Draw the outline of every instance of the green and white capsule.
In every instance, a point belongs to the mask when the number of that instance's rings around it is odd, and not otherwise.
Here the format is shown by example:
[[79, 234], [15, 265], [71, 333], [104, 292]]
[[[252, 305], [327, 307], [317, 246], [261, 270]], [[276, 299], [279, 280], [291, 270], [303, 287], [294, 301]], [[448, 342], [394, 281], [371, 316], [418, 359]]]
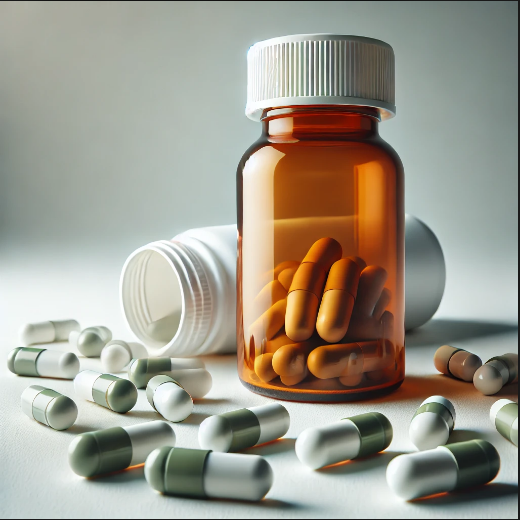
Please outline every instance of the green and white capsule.
[[241, 409], [226, 413], [209, 417], [201, 423], [198, 436], [199, 444], [203, 449], [221, 452], [237, 452], [258, 445], [273, 441], [285, 435], [289, 429], [290, 423], [289, 413], [281, 404], [273, 403], [266, 405]]
[[120, 413], [126, 413], [134, 407], [137, 401], [138, 395], [137, 390], [133, 383], [127, 380], [108, 374], [103, 374], [90, 370], [86, 370], [79, 373], [74, 380], [74, 386], [76, 394], [81, 398], [98, 404], [113, 411]]
[[80, 369], [80, 363], [78, 358], [74, 353], [55, 350], [27, 347], [20, 347], [12, 350], [8, 356], [7, 365], [10, 371], [20, 376], [41, 377], [68, 379], [73, 379], [78, 373]]
[[84, 357], [100, 357], [102, 351], [105, 346], [112, 338], [112, 333], [107, 327], [101, 326], [93, 326], [80, 331], [75, 330], [70, 333], [68, 339], [70, 344], [76, 348]]
[[369, 456], [385, 450], [393, 440], [393, 429], [389, 420], [383, 414], [372, 412], [344, 419], [329, 425], [309, 428], [305, 430], [298, 436], [295, 447], [297, 457], [304, 464], [314, 470], [333, 464]]
[[185, 420], [193, 412], [193, 401], [189, 393], [176, 381], [168, 376], [160, 375], [152, 378], [147, 385], [146, 394], [149, 403], [160, 415], [169, 421], [174, 422], [179, 422]]
[[77, 474], [83, 477], [92, 477], [118, 471], [144, 463], [149, 454], [157, 448], [165, 445], [174, 446], [176, 441], [176, 436], [171, 425], [163, 421], [153, 421], [147, 423], [124, 427], [118, 427], [86, 433], [76, 436], [70, 445], [68, 451], [70, 468]]
[[518, 381], [518, 354], [509, 353], [501, 356], [494, 357], [489, 360], [480, 368], [475, 373], [473, 382], [476, 388], [485, 395], [493, 395], [499, 392], [504, 386]]
[[507, 399], [500, 399], [492, 405], [490, 412], [490, 417], [498, 432], [505, 438], [518, 447], [518, 403]]
[[33, 385], [25, 389], [21, 397], [21, 405], [23, 413], [29, 417], [41, 423], [59, 431], [68, 429], [75, 423], [78, 413], [77, 407], [73, 400], [53, 390], [41, 386]]
[[128, 378], [134, 383], [137, 388], [145, 388], [152, 377], [159, 375], [168, 375], [173, 378], [172, 371], [176, 371], [190, 369], [204, 369], [205, 366], [202, 360], [195, 358], [184, 359], [182, 358], [142, 358], [138, 359], [133, 359], [128, 367]]
[[112, 340], [105, 345], [100, 355], [102, 367], [105, 372], [112, 373], [117, 373], [123, 371], [129, 364], [133, 358], [147, 357], [148, 353], [145, 346], [136, 342], [127, 342], [120, 340]]
[[449, 438], [455, 426], [456, 414], [454, 405], [447, 399], [441, 396], [432, 396], [425, 400], [416, 412], [410, 424], [409, 432], [412, 443], [420, 450], [429, 450], [447, 444]]
[[387, 469], [387, 481], [389, 486], [396, 495], [405, 500], [411, 500], [486, 484], [495, 479], [500, 469], [500, 456], [492, 444], [483, 440], [474, 440], [438, 447], [436, 449], [397, 456], [391, 461]]
[[257, 501], [262, 500], [271, 488], [273, 481], [273, 472], [271, 467], [265, 459], [257, 455], [234, 454], [213, 452], [209, 450], [199, 450], [176, 448], [165, 446], [152, 452], [148, 457], [145, 464], [145, 477], [149, 485], [158, 492], [169, 495], [203, 499], [214, 498], [248, 501]]

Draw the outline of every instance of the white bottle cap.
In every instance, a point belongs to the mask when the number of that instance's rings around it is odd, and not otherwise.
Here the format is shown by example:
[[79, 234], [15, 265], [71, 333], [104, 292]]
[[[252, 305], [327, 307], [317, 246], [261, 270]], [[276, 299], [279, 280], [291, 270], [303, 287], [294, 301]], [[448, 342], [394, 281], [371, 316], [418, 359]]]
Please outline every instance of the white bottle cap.
[[356, 36], [325, 34], [306, 34], [280, 37], [260, 42], [252, 46], [248, 53], [248, 81], [246, 115], [251, 119], [259, 121], [264, 110], [271, 108], [304, 105], [355, 105], [376, 108], [383, 120], [395, 116], [395, 61], [392, 46], [377, 39]]

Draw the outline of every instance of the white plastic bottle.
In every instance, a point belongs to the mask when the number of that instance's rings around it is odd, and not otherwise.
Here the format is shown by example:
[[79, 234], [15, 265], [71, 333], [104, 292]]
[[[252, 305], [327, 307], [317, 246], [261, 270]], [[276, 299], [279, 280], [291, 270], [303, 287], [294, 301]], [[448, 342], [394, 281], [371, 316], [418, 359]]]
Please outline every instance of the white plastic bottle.
[[[130, 329], [148, 349], [151, 357], [185, 357], [221, 353], [236, 352], [236, 279], [237, 233], [236, 224], [187, 230], [171, 239], [153, 242], [138, 249], [132, 253], [125, 263], [121, 274], [120, 291], [122, 310]], [[417, 218], [406, 215], [406, 249], [407, 259], [405, 276], [408, 281], [406, 292], [406, 329], [412, 329], [426, 323], [438, 309], [443, 295], [446, 275], [444, 257], [440, 244], [433, 232]]]

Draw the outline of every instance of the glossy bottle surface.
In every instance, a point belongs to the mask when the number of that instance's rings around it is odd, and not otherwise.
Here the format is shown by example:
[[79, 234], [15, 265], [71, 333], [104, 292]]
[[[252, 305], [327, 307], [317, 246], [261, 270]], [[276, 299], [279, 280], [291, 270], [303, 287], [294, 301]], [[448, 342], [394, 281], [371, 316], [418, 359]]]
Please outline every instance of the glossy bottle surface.
[[404, 178], [401, 161], [393, 149], [378, 134], [379, 118], [376, 110], [359, 107], [291, 107], [264, 112], [262, 137], [244, 154], [237, 173], [238, 216], [237, 313], [238, 367], [240, 379], [252, 391], [275, 398], [306, 401], [347, 401], [374, 396], [398, 387], [404, 378]]

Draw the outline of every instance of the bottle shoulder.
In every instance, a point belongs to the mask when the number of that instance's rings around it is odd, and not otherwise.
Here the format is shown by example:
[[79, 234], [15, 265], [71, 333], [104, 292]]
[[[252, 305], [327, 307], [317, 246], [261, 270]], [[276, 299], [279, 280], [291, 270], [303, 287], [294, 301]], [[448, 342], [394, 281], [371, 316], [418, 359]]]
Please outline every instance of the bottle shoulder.
[[238, 173], [248, 174], [260, 170], [266, 173], [283, 168], [300, 168], [303, 164], [307, 168], [315, 167], [334, 170], [341, 169], [349, 170], [357, 165], [369, 163], [379, 163], [384, 170], [390, 172], [403, 173], [403, 166], [401, 160], [394, 148], [379, 136], [375, 136], [365, 139], [331, 140], [282, 142], [261, 138], [251, 145], [243, 155], [238, 168]]

